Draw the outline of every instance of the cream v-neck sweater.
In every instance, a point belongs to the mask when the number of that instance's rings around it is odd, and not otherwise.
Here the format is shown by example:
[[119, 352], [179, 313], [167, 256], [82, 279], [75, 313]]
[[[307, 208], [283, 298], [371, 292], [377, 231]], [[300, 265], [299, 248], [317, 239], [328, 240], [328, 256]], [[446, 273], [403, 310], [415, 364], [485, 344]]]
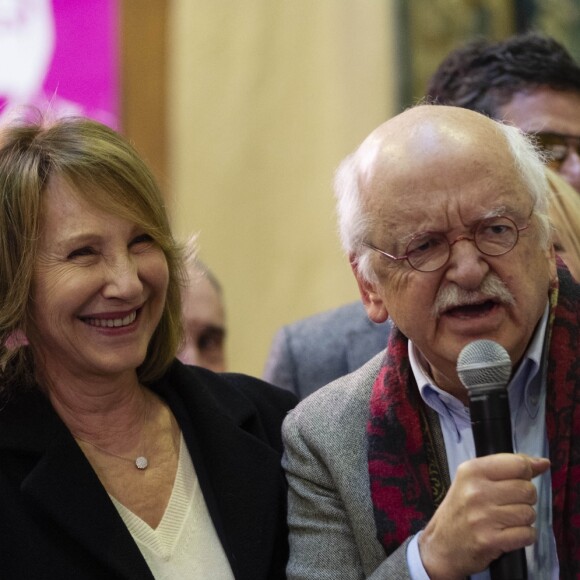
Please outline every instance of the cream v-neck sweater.
[[177, 474], [170, 499], [161, 521], [155, 530], [110, 495], [114, 504], [139, 548], [156, 580], [179, 580], [209, 578], [213, 580], [234, 580], [234, 576], [207, 509], [190, 456], [182, 436], [181, 439]]

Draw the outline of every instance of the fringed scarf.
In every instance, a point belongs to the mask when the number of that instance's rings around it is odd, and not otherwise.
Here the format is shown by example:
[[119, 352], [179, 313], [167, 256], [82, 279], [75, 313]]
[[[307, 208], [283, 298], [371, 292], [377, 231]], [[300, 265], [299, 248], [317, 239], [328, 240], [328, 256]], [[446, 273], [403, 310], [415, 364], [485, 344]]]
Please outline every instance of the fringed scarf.
[[[448, 483], [447, 467], [444, 455], [438, 452], [437, 442], [431, 427], [430, 411], [422, 402], [410, 368], [407, 339], [397, 329], [393, 329], [381, 370], [374, 384], [370, 401], [370, 414], [367, 426], [369, 477], [378, 537], [388, 556], [407, 538], [424, 528], [445, 495]], [[580, 577], [580, 286], [575, 284], [567, 270], [559, 269], [559, 282], [550, 291], [550, 315], [547, 331], [550, 342], [548, 358], [548, 387], [546, 405], [546, 418], [551, 464], [553, 511], [553, 526], [562, 578]]]

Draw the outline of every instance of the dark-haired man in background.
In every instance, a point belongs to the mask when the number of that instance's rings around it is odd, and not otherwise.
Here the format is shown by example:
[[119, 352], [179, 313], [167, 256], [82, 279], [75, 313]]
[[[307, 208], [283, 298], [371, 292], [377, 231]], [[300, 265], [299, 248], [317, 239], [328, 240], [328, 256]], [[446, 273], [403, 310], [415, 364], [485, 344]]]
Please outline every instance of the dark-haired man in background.
[[485, 39], [477, 39], [453, 51], [441, 64], [430, 80], [426, 92], [428, 99], [444, 104], [464, 107], [507, 122], [537, 137], [539, 145], [549, 154], [551, 166], [580, 193], [580, 68], [565, 48], [553, 39], [536, 33], [530, 33], [498, 42], [491, 42]]

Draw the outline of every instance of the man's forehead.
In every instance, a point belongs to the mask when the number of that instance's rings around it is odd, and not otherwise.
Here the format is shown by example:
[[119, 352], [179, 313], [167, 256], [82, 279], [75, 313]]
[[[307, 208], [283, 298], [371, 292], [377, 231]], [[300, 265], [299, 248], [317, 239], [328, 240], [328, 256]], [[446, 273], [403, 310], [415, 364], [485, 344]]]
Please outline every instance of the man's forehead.
[[483, 182], [471, 183], [464, 188], [456, 187], [407, 190], [400, 189], [383, 196], [377, 195], [369, 200], [369, 211], [386, 229], [393, 229], [410, 224], [412, 230], [421, 220], [430, 223], [430, 228], [445, 229], [445, 224], [455, 215], [466, 225], [485, 218], [501, 214], [517, 217], [527, 217], [532, 208], [533, 202], [528, 190], [519, 182], [506, 182], [495, 187], [491, 182]]
[[385, 173], [408, 168], [413, 172], [420, 172], [431, 163], [452, 162], [455, 157], [463, 158], [469, 150], [476, 157], [485, 149], [506, 147], [505, 139], [498, 129], [496, 123], [483, 115], [462, 108], [431, 105], [424, 105], [409, 110], [391, 119], [372, 132], [357, 151], [359, 178], [362, 184], [369, 182]]
[[466, 150], [453, 154], [448, 151], [431, 155], [415, 154], [412, 159], [402, 159], [397, 162], [389, 162], [375, 165], [373, 171], [368, 173], [365, 179], [361, 180], [360, 186], [363, 199], [383, 198], [388, 202], [394, 202], [399, 198], [417, 198], [421, 204], [435, 195], [455, 197], [465, 190], [507, 191], [522, 187], [522, 178], [511, 157], [504, 152], [493, 154]]
[[465, 224], [506, 211], [517, 215], [530, 212], [530, 192], [520, 173], [512, 162], [502, 159], [496, 161], [479, 159], [450, 164], [440, 163], [417, 165], [417, 170], [404, 166], [385, 172], [369, 183], [363, 194], [369, 211], [383, 227], [397, 229], [401, 226], [416, 226], [420, 220], [426, 228], [445, 229], [445, 225], [452, 215], [458, 215]]
[[539, 87], [526, 91], [522, 91], [514, 94], [511, 100], [500, 108], [499, 114], [502, 119], [529, 133], [540, 132], [552, 132], [576, 135], [580, 135], [580, 91], [565, 91], [555, 90], [548, 87]]
[[504, 206], [529, 211], [529, 189], [516, 165], [505, 134], [500, 130], [497, 122], [474, 112], [454, 107], [425, 106], [420, 110], [414, 109], [384, 124], [367, 139], [359, 151], [359, 187], [362, 201], [374, 221], [382, 228], [395, 230], [406, 229], [420, 220], [425, 227], [443, 228], [454, 213], [467, 222], [492, 214]]

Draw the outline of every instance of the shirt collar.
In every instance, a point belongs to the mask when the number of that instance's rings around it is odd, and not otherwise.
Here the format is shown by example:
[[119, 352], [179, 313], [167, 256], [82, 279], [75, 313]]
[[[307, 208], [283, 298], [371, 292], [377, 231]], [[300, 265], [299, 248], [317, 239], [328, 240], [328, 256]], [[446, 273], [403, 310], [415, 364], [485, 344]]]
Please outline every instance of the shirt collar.
[[549, 305], [547, 305], [544, 312], [521, 363], [514, 374], [508, 385], [508, 389], [510, 405], [520, 407], [522, 400], [528, 413], [532, 419], [537, 415], [541, 389], [544, 382], [540, 373], [542, 367], [544, 348], [549, 310]]

